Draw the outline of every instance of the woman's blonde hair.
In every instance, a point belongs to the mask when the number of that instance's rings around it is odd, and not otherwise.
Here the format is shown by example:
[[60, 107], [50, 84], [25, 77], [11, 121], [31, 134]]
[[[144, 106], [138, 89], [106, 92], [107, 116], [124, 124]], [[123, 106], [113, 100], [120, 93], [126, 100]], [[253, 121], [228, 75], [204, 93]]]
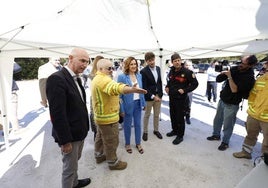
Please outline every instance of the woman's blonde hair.
[[97, 71], [97, 64], [100, 59], [104, 59], [104, 57], [102, 56], [96, 56], [93, 61], [92, 65], [92, 69], [90, 74], [90, 78], [93, 79]]

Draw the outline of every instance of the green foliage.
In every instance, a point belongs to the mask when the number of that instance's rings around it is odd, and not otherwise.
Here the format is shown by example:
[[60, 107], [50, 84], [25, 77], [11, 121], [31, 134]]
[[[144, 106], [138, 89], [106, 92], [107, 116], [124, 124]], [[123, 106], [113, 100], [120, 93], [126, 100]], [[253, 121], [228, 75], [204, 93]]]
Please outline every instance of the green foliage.
[[22, 71], [14, 75], [14, 79], [17, 80], [26, 80], [37, 79], [38, 70], [39, 66], [40, 66], [48, 62], [48, 58], [15, 58], [15, 62], [16, 62], [21, 66], [22, 70]]

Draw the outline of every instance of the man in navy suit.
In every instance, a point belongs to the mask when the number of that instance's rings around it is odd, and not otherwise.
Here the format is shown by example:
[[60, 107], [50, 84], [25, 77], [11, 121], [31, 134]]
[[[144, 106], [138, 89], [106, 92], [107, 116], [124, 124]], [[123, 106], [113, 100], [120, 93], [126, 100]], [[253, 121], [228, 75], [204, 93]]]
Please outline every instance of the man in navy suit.
[[84, 49], [76, 48], [70, 52], [68, 65], [64, 67], [61, 70], [54, 73], [48, 78], [47, 83], [46, 91], [49, 103], [49, 107], [51, 120], [53, 126], [52, 131], [52, 135], [60, 147], [61, 149], [63, 165], [62, 180], [62, 188], [74, 188], [84, 187], [91, 182], [90, 178], [78, 180], [77, 170], [78, 168], [78, 160], [80, 159], [83, 147], [85, 137], [87, 136], [89, 128], [89, 121], [86, 103], [86, 96], [84, 88], [81, 85], [81, 79], [79, 75], [82, 73], [89, 63], [89, 55]]
[[152, 107], [153, 109], [154, 115], [153, 121], [154, 129], [153, 133], [160, 139], [162, 139], [162, 136], [158, 129], [159, 125], [159, 118], [161, 106], [161, 102], [163, 94], [162, 83], [160, 67], [155, 65], [155, 56], [153, 52], [147, 52], [145, 55], [145, 60], [147, 64], [147, 66], [143, 68], [140, 72], [142, 75], [142, 80], [143, 88], [148, 91], [146, 95], [145, 93], [146, 107], [143, 124], [144, 124], [144, 132], [142, 137], [144, 141], [148, 141], [148, 125], [149, 119], [151, 112]]

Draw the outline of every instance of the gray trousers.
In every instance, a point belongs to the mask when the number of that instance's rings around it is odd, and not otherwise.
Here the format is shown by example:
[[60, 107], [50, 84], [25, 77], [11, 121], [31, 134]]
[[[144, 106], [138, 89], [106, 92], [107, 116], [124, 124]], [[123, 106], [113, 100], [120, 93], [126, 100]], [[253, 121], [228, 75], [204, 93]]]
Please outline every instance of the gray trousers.
[[72, 142], [72, 152], [67, 154], [63, 153], [62, 154], [63, 169], [62, 176], [62, 188], [71, 188], [75, 187], [78, 183], [78, 173], [77, 175], [78, 167], [78, 160], [79, 160], [81, 156], [84, 143], [84, 141], [79, 141], [75, 142]]

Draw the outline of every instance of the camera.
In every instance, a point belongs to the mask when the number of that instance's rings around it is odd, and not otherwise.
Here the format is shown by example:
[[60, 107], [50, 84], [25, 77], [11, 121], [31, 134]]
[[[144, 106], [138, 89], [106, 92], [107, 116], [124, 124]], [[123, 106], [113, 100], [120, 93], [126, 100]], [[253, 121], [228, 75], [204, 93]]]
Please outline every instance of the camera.
[[215, 72], [220, 72], [229, 70], [240, 65], [238, 64], [241, 64], [241, 61], [233, 61], [229, 63], [229, 61], [227, 60], [223, 60], [218, 62], [220, 63], [217, 65], [215, 65]]
[[218, 62], [220, 63], [217, 65], [215, 65], [215, 72], [220, 72], [228, 70], [230, 66], [229, 67], [229, 63], [228, 60], [223, 60]]
[[229, 67], [228, 65], [215, 65], [215, 72], [219, 72], [226, 71], [230, 68]]

